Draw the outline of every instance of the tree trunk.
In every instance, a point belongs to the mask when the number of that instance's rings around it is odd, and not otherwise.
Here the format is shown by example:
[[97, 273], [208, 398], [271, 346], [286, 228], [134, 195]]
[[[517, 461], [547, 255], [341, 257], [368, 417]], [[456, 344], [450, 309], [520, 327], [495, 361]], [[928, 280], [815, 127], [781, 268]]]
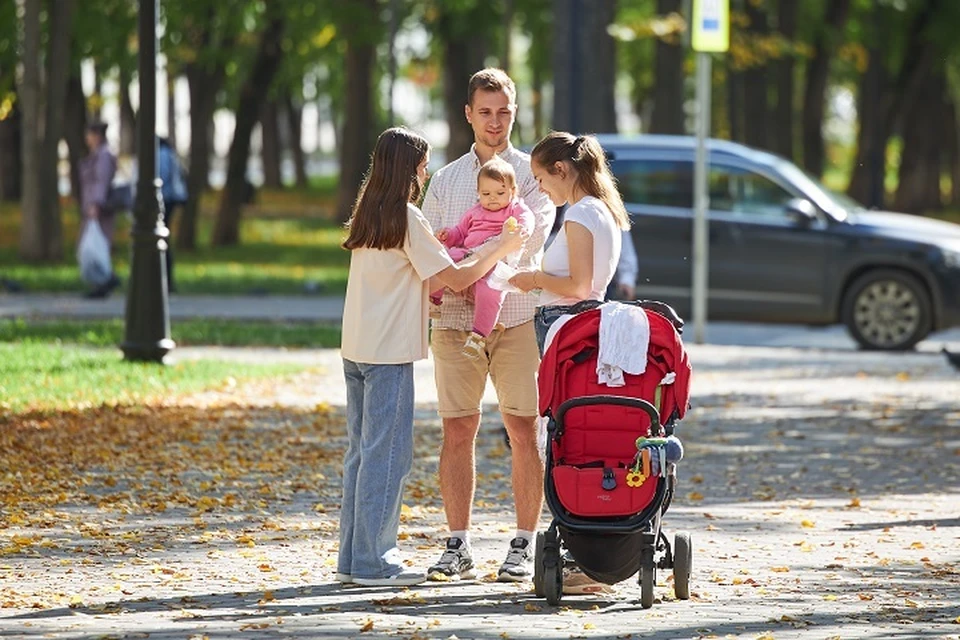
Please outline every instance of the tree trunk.
[[171, 148], [175, 150], [178, 148], [177, 141], [177, 132], [176, 95], [177, 77], [174, 75], [170, 75], [167, 80], [167, 138]]
[[555, 73], [554, 84], [554, 127], [574, 133], [604, 133], [617, 131], [614, 91], [616, 71], [615, 42], [607, 30], [615, 18], [617, 0], [554, 0], [555, 33], [553, 55]]
[[[744, 107], [744, 141], [750, 146], [762, 149], [770, 148], [768, 137], [768, 95], [769, 85], [767, 60], [763, 59], [750, 65], [743, 73]], [[748, 1], [744, 10], [749, 21], [748, 34], [753, 39], [762, 39], [769, 36], [768, 18], [765, 10]]]
[[490, 8], [483, 6], [466, 13], [450, 9], [442, 9], [437, 22], [437, 35], [442, 44], [444, 52], [443, 69], [443, 91], [445, 119], [448, 125], [449, 136], [446, 148], [446, 160], [452, 161], [468, 151], [474, 141], [472, 128], [466, 120], [464, 111], [468, 81], [472, 74], [484, 67], [489, 45], [484, 28], [467, 29], [464, 25], [473, 24], [479, 28], [489, 16], [479, 15], [490, 13]]
[[[770, 140], [770, 148], [783, 157], [793, 160], [795, 155], [794, 142], [794, 73], [795, 63], [792, 53], [786, 53], [772, 63], [771, 72], [776, 93], [776, 97], [771, 117]], [[778, 8], [778, 32], [788, 41], [793, 41], [796, 36], [799, 0], [780, 0]]]
[[[904, 57], [894, 80], [889, 84], [884, 82], [881, 93], [875, 97], [866, 93], [861, 96], [860, 103], [876, 106], [876, 125], [871, 124], [869, 132], [864, 133], [862, 127], [848, 192], [857, 199], [869, 203], [871, 191], [882, 194], [884, 161], [882, 155], [902, 113], [909, 108], [927, 71], [941, 54], [935, 45], [927, 39], [927, 31], [941, 5], [941, 0], [928, 0], [921, 10], [915, 14], [912, 25], [905, 30], [909, 35], [904, 47]], [[882, 48], [888, 34], [878, 32], [877, 41], [878, 52]], [[881, 66], [879, 53], [872, 58]]]
[[23, 130], [21, 139], [23, 164], [22, 183], [22, 217], [19, 248], [20, 257], [28, 261], [41, 261], [47, 258], [42, 210], [41, 179], [42, 138], [41, 133], [41, 79], [40, 2], [25, 2], [23, 6], [21, 52], [22, 67], [18, 92], [22, 107], [23, 121]]
[[260, 117], [261, 131], [261, 157], [264, 179], [264, 186], [269, 188], [278, 189], [282, 187], [281, 164], [281, 140], [279, 122], [279, 112], [277, 100], [272, 98], [265, 101]]
[[[345, 34], [347, 45], [345, 65], [346, 73], [346, 100], [342, 138], [339, 142], [339, 152], [340, 171], [336, 213], [338, 221], [348, 221], [373, 149], [373, 95], [372, 76], [375, 53], [374, 44], [366, 35], [358, 31], [359, 26], [348, 25]], [[376, 15], [376, 0], [362, 0], [362, 7], [371, 17]]]
[[80, 197], [79, 164], [87, 152], [84, 133], [87, 119], [86, 106], [86, 100], [83, 90], [80, 74], [81, 73], [79, 60], [74, 60], [71, 65], [72, 69], [68, 82], [64, 111], [65, 138], [67, 142], [70, 162], [71, 192], [73, 197], [79, 205]]
[[249, 156], [251, 134], [266, 99], [266, 94], [280, 65], [283, 52], [281, 46], [284, 28], [283, 20], [275, 17], [268, 25], [262, 35], [252, 70], [241, 89], [239, 106], [236, 112], [236, 126], [228, 157], [227, 179], [221, 195], [212, 241], [213, 246], [230, 246], [239, 243], [239, 227], [246, 188], [246, 169]]
[[948, 166], [951, 183], [951, 189], [948, 206], [955, 209], [960, 202], [960, 126], [958, 126], [958, 116], [956, 102], [947, 94], [944, 118], [944, 133], [946, 161]]
[[805, 168], [815, 176], [821, 176], [824, 170], [825, 150], [822, 131], [825, 109], [827, 84], [829, 77], [830, 60], [834, 54], [840, 33], [847, 20], [850, 8], [851, 0], [831, 0], [827, 5], [823, 26], [818, 35], [814, 47], [814, 55], [807, 67], [802, 116], [803, 162]]
[[[685, 133], [684, 88], [684, 72], [683, 67], [685, 52], [679, 37], [675, 36], [668, 39], [658, 38], [654, 46], [654, 76], [652, 96], [652, 111], [649, 124], [644, 127], [649, 133], [681, 135]], [[683, 0], [657, 0], [656, 12], [661, 17], [674, 13], [682, 13]]]
[[886, 162], [885, 151], [889, 134], [882, 131], [882, 103], [887, 100], [884, 96], [890, 89], [879, 47], [872, 47], [869, 52], [868, 64], [859, 84], [857, 103], [857, 118], [859, 126], [857, 136], [857, 160], [854, 165], [847, 191], [852, 198], [870, 208], [883, 208], [885, 198], [884, 178]]
[[63, 254], [63, 239], [59, 192], [59, 146], [64, 130], [64, 117], [63, 106], [66, 100], [67, 89], [70, 73], [71, 44], [73, 29], [75, 0], [59, 0], [49, 6], [49, 46], [46, 58], [46, 95], [44, 115], [44, 129], [41, 166], [42, 209], [44, 213], [46, 255], [49, 260], [59, 260]]
[[532, 100], [534, 136], [536, 140], [540, 140], [546, 133], [544, 112], [543, 87], [543, 76], [542, 72], [538, 66], [534, 65], [532, 72], [531, 89], [532, 87]]
[[305, 189], [308, 185], [308, 177], [306, 167], [306, 159], [302, 144], [302, 107], [295, 103], [292, 97], [288, 94], [285, 98], [284, 110], [288, 120], [289, 142], [292, 153], [296, 179], [296, 187]]
[[19, 201], [22, 193], [22, 136], [23, 120], [19, 104], [15, 101], [12, 109], [5, 119], [0, 120], [0, 201]]
[[119, 151], [120, 155], [131, 156], [136, 154], [136, 116], [130, 98], [130, 86], [131, 82], [130, 73], [120, 66], [119, 83], [120, 130]]
[[[217, 94], [225, 78], [225, 55], [208, 64], [198, 61], [190, 62], [185, 69], [190, 99], [190, 144], [187, 183], [189, 197], [183, 208], [178, 227], [177, 249], [192, 250], [196, 248], [197, 223], [201, 196], [209, 187], [210, 160], [212, 147], [210, 135]], [[197, 39], [201, 50], [213, 45], [213, 8], [211, 7], [203, 30]], [[233, 46], [233, 38], [229, 37], [218, 43], [216, 48], [227, 53]]]
[[940, 64], [926, 74], [909, 108], [904, 112], [902, 122], [903, 147], [894, 204], [896, 210], [911, 213], [923, 213], [942, 209], [940, 182], [942, 157], [941, 147], [945, 132], [930, 123], [943, 123], [945, 116], [944, 98], [946, 91], [946, 72]]
[[743, 104], [744, 100], [743, 93], [743, 73], [735, 69], [732, 60], [728, 59], [726, 63], [727, 69], [727, 82], [726, 91], [729, 131], [730, 140], [737, 142], [744, 142], [744, 113]]

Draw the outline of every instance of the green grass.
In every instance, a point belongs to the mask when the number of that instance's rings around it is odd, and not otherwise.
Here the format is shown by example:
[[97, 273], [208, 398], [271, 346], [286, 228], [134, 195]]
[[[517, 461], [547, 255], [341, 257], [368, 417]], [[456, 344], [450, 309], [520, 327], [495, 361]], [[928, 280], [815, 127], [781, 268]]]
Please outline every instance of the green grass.
[[241, 368], [235, 363], [201, 360], [164, 365], [126, 362], [117, 348], [108, 349], [25, 342], [21, 343], [0, 343], [0, 415], [88, 408], [104, 405], [135, 404], [172, 397], [180, 394], [221, 387], [234, 381], [290, 374], [303, 369], [303, 365], [287, 364], [244, 364]]
[[[226, 320], [220, 319], [185, 319], [171, 322], [171, 336], [178, 346], [211, 345], [241, 347], [340, 348], [340, 330], [339, 326], [319, 325], [312, 323]], [[124, 340], [124, 321], [120, 319], [98, 320], [27, 320], [19, 319], [0, 319], [0, 343], [30, 342], [65, 343], [96, 347], [116, 346]]]
[[[179, 293], [210, 294], [276, 293], [285, 294], [312, 292], [339, 294], [345, 291], [350, 254], [339, 246], [344, 236], [343, 227], [332, 220], [331, 178], [318, 178], [310, 190], [260, 191], [256, 203], [246, 208], [240, 227], [241, 245], [217, 248], [209, 246], [218, 194], [207, 194], [202, 201], [198, 230], [198, 248], [191, 252], [174, 250], [175, 278]], [[18, 282], [29, 291], [50, 292], [75, 292], [83, 290], [74, 255], [78, 228], [76, 207], [72, 201], [65, 201], [63, 208], [64, 234], [64, 258], [53, 264], [24, 264], [18, 254], [20, 209], [16, 204], [0, 205], [0, 277]], [[115, 234], [114, 267], [125, 283], [129, 278], [130, 219], [120, 216]], [[173, 226], [176, 234], [178, 222], [176, 217]]]

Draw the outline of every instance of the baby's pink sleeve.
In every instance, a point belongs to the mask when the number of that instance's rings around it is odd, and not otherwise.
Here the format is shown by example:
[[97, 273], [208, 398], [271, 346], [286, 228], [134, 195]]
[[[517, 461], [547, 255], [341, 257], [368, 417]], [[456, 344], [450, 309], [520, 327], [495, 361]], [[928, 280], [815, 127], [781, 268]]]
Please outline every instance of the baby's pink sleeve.
[[447, 246], [452, 247], [457, 246], [461, 246], [468, 234], [474, 218], [478, 209], [476, 205], [467, 210], [461, 217], [456, 226], [449, 228], [448, 235]]

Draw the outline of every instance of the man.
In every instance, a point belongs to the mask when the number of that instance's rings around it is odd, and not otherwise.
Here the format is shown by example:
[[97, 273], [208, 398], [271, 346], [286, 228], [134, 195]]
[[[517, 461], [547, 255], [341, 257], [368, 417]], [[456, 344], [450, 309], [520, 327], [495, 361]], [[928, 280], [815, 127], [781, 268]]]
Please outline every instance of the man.
[[[461, 352], [472, 327], [473, 307], [466, 297], [445, 293], [439, 317], [432, 322], [431, 348], [435, 359], [435, 371], [443, 433], [439, 467], [440, 487], [450, 534], [440, 560], [428, 570], [428, 578], [440, 581], [475, 578], [469, 531], [476, 480], [475, 443], [480, 424], [481, 404], [488, 374], [496, 387], [501, 415], [511, 443], [512, 478], [517, 530], [498, 573], [499, 581], [523, 581], [532, 577], [533, 539], [541, 513], [543, 497], [543, 464], [538, 447], [536, 426], [537, 406], [536, 374], [539, 361], [532, 320], [537, 299], [531, 295], [508, 293], [494, 331], [488, 337], [484, 352], [474, 361]], [[515, 149], [509, 141], [516, 114], [516, 90], [513, 81], [500, 69], [486, 68], [471, 76], [464, 115], [474, 131], [474, 144], [469, 152], [437, 171], [430, 182], [422, 210], [434, 229], [454, 226], [465, 211], [477, 203], [477, 178], [480, 167], [496, 154], [511, 164], [516, 172], [519, 194], [534, 214], [534, 229], [524, 248], [518, 268], [532, 268], [539, 264], [545, 238], [554, 221], [555, 208], [540, 191], [530, 169], [529, 156]]]

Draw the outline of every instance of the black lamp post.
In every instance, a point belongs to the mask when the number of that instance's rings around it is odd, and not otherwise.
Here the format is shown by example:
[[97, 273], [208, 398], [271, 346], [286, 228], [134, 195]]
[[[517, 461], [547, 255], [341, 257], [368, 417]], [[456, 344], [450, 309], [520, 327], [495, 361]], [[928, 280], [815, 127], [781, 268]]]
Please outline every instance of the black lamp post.
[[132, 252], [130, 282], [126, 304], [125, 337], [121, 347], [126, 360], [162, 362], [165, 355], [176, 346], [170, 338], [170, 326], [168, 304], [168, 284], [166, 280], [166, 252], [169, 233], [162, 220], [162, 201], [160, 197], [160, 182], [157, 177], [156, 102], [157, 0], [139, 0], [138, 21], [139, 54], [138, 59], [140, 106], [138, 120], [138, 165], [139, 169], [132, 235]]

